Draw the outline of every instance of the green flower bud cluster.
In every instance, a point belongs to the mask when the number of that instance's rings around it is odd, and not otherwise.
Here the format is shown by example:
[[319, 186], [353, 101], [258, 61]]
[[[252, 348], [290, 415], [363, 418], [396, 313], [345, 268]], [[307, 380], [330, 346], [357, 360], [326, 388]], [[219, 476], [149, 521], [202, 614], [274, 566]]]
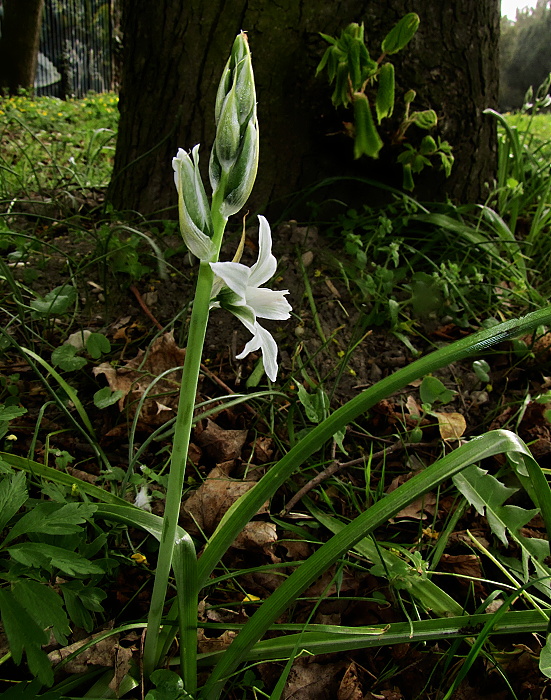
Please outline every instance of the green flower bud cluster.
[[214, 197], [218, 195], [222, 202], [222, 216], [228, 217], [241, 209], [250, 195], [257, 174], [259, 147], [259, 139], [256, 106], [256, 96], [250, 51], [245, 33], [241, 33], [235, 40], [230, 57], [225, 67], [218, 89], [215, 110], [215, 115], [217, 130], [209, 166], [209, 175]]
[[184, 241], [191, 253], [203, 261], [211, 261], [217, 258], [223, 230], [214, 223], [215, 219], [225, 224], [229, 216], [236, 213], [244, 206], [251, 192], [256, 176], [258, 163], [259, 141], [256, 108], [256, 96], [251, 57], [246, 36], [243, 32], [235, 40], [230, 57], [224, 69], [217, 93], [215, 106], [216, 134], [209, 165], [209, 177], [213, 192], [211, 208], [208, 201], [199, 170], [199, 145], [195, 146], [189, 154], [181, 148], [172, 162], [178, 195], [180, 228]]

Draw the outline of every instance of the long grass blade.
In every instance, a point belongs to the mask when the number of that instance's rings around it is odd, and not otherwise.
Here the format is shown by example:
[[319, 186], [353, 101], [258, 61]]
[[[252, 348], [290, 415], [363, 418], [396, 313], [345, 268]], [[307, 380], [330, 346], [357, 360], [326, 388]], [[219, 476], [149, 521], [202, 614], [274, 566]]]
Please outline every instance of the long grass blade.
[[497, 454], [511, 451], [529, 454], [528, 449], [518, 437], [509, 431], [496, 430], [474, 439], [436, 462], [383, 498], [345, 527], [318, 550], [275, 591], [251, 618], [218, 663], [204, 688], [202, 697], [211, 700], [218, 698], [226, 680], [245, 659], [256, 642], [261, 639], [270, 626], [296, 598], [341, 556], [412, 501], [468, 466], [475, 462]]

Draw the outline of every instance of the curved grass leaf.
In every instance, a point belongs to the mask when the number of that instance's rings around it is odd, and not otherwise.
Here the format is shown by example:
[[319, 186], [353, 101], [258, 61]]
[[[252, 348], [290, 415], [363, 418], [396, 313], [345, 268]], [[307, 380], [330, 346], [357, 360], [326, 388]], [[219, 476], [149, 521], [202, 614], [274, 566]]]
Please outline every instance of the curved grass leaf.
[[329, 439], [379, 402], [405, 387], [411, 382], [452, 363], [481, 352], [495, 344], [529, 332], [541, 325], [551, 324], [551, 306], [521, 318], [509, 321], [479, 332], [470, 337], [457, 341], [422, 358], [403, 368], [369, 388], [337, 410], [323, 422], [316, 426], [263, 476], [255, 486], [230, 507], [206, 545], [198, 565], [199, 586], [204, 586], [214, 568], [238, 534], [259, 509], [298, 468]]
[[434, 463], [376, 503], [350, 523], [318, 550], [276, 590], [251, 618], [220, 660], [206, 684], [200, 697], [212, 699], [218, 698], [226, 680], [247, 657], [254, 644], [263, 636], [270, 626], [293, 602], [296, 598], [339, 558], [376, 528], [382, 524], [415, 499], [476, 461], [504, 452], [513, 451], [529, 454], [525, 445], [518, 437], [509, 431], [497, 430], [476, 438]]

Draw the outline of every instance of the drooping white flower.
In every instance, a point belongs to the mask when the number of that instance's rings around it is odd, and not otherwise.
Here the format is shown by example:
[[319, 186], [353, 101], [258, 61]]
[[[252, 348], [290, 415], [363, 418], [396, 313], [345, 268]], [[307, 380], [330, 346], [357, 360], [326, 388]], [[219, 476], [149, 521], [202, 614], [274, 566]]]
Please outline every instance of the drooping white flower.
[[209, 263], [217, 278], [214, 282], [212, 308], [221, 307], [228, 310], [240, 319], [253, 336], [236, 359], [242, 359], [249, 353], [261, 349], [265, 371], [270, 380], [275, 381], [277, 374], [277, 345], [271, 334], [258, 323], [257, 319], [285, 320], [289, 319], [292, 308], [285, 298], [289, 290], [275, 291], [260, 286], [265, 283], [274, 275], [278, 263], [271, 251], [272, 242], [270, 228], [266, 219], [259, 215], [259, 252], [257, 261], [250, 268], [238, 262], [225, 262]]

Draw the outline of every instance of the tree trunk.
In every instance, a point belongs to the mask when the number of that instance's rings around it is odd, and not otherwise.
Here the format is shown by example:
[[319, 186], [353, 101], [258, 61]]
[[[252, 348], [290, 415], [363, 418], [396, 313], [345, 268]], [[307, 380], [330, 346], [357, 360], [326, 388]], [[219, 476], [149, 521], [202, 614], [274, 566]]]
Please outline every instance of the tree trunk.
[[36, 69], [44, 0], [3, 0], [4, 13], [1, 29], [2, 33], [0, 41], [0, 86], [8, 89], [11, 94], [16, 94], [19, 88], [33, 91]]
[[[188, 149], [201, 142], [202, 164], [205, 174], [214, 134], [214, 103], [218, 81], [235, 35], [242, 29], [248, 31], [257, 86], [260, 133], [260, 161], [257, 181], [249, 202], [251, 210], [268, 208], [271, 216], [283, 213], [291, 195], [329, 177], [359, 175], [400, 187], [400, 168], [386, 165], [386, 159], [353, 161], [352, 140], [343, 134], [342, 120], [350, 119], [349, 113], [337, 113], [330, 102], [331, 89], [324, 75], [315, 76], [316, 67], [326, 47], [318, 32], [336, 35], [352, 21], [364, 21], [370, 54], [377, 58], [382, 38], [403, 15], [414, 10], [421, 16], [420, 29], [410, 44], [394, 58], [399, 96], [411, 87], [417, 90], [415, 109], [433, 108], [439, 116], [439, 134], [453, 145], [456, 162], [449, 180], [434, 170], [422, 173], [415, 195], [432, 200], [449, 196], [458, 202], [477, 201], [486, 197], [486, 184], [493, 179], [496, 165], [496, 128], [491, 118], [481, 115], [484, 108], [497, 106], [498, 79], [497, 50], [499, 31], [499, 0], [378, 0], [280, 0], [277, 4], [259, 0], [190, 0], [181, 3], [174, 0], [126, 0], [123, 23], [125, 47], [120, 106], [121, 118], [110, 198], [117, 209], [131, 209], [146, 214], [175, 212], [176, 194], [172, 182], [171, 158], [180, 146]], [[340, 186], [348, 204], [376, 197], [376, 188]], [[339, 192], [334, 187], [318, 191], [321, 198], [335, 197]], [[292, 207], [286, 214], [297, 216]]]

